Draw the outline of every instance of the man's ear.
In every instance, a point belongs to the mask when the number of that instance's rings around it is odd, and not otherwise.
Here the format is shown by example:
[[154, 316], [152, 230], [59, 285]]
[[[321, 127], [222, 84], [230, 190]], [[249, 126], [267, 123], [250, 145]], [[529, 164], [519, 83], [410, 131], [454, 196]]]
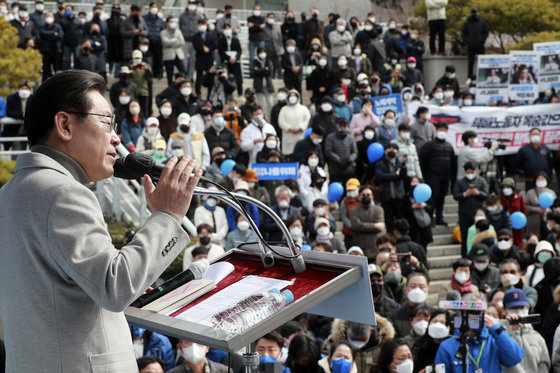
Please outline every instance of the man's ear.
[[66, 142], [72, 139], [72, 130], [70, 120], [70, 115], [64, 111], [60, 111], [55, 114], [54, 119], [54, 132], [56, 132], [57, 138], [61, 141]]

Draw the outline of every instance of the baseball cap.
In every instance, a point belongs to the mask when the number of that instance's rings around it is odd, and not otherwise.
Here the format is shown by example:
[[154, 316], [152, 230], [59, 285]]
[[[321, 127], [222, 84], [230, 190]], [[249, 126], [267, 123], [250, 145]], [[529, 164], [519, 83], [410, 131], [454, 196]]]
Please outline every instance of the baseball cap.
[[320, 198], [313, 200], [313, 207], [315, 207], [319, 205], [326, 205], [328, 204], [327, 201], [321, 198]]
[[352, 191], [356, 189], [360, 186], [360, 183], [358, 179], [354, 178], [350, 178], [346, 183], [346, 190], [348, 191]]
[[325, 224], [330, 227], [329, 219], [328, 221], [326, 218], [320, 217], [321, 218], [317, 218], [314, 224], [314, 228], [317, 229], [321, 224]]
[[513, 288], [505, 292], [503, 300], [503, 304], [505, 308], [510, 308], [522, 306], [530, 306], [530, 305], [524, 292], [521, 289]]
[[[351, 246], [347, 252], [348, 256], [349, 255], [355, 252], [359, 253], [360, 255], [364, 256], [364, 252], [363, 251], [360, 247], [356, 246]], [[371, 264], [370, 265], [371, 267]], [[370, 272], [371, 274], [371, 271]]]
[[415, 57], [411, 56], [407, 59], [407, 62], [417, 62]]
[[146, 127], [148, 127], [154, 124], [157, 124], [155, 125], [159, 126], [159, 120], [157, 118], [153, 117], [149, 117], [146, 121]]
[[191, 122], [191, 118], [189, 114], [187, 113], [182, 113], [177, 117], [177, 121], [179, 125], [184, 124], [188, 124]]
[[489, 256], [489, 251], [487, 245], [483, 244], [476, 244], [471, 248], [470, 255], [472, 260], [477, 261], [481, 261], [486, 260]]
[[219, 154], [225, 154], [225, 151], [223, 147], [217, 146], [216, 147], [212, 149], [211, 156], [213, 157]]
[[119, 73], [122, 74], [130, 74], [132, 73], [129, 67], [127, 66], [122, 66], [120, 69]]
[[505, 177], [502, 182], [502, 186], [508, 186], [512, 187], [514, 186], [514, 182], [513, 178], [509, 177]]
[[132, 52], [132, 58], [142, 58], [143, 55], [141, 51], [137, 49]]

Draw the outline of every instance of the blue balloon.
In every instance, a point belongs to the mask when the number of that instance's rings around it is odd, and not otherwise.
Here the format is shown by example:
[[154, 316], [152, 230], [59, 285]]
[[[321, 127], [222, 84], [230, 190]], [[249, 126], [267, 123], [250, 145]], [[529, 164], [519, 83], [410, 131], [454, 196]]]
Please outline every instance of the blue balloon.
[[542, 208], [546, 209], [553, 205], [554, 199], [553, 195], [549, 192], [544, 192], [539, 195], [539, 203]]
[[344, 189], [343, 185], [339, 182], [332, 182], [334, 183], [330, 183], [328, 190], [328, 198], [329, 202], [334, 202], [338, 200], [342, 197], [344, 193]]
[[227, 160], [224, 160], [220, 167], [221, 172], [223, 176], [225, 176], [231, 173], [236, 163], [235, 161], [230, 159], [225, 159]]
[[310, 245], [306, 244], [305, 244], [301, 246], [301, 250], [310, 250], [312, 249]]
[[312, 131], [312, 128], [311, 127], [309, 128], [305, 131], [304, 137], [308, 137]]
[[367, 155], [369, 162], [373, 163], [382, 158], [384, 153], [384, 149], [382, 145], [379, 143], [374, 142], [368, 146], [367, 153]]
[[414, 188], [413, 193], [414, 198], [418, 203], [422, 203], [427, 201], [431, 198], [432, 192], [431, 188], [428, 184], [422, 183], [423, 184], [419, 184]]
[[521, 212], [514, 212], [511, 216], [512, 228], [515, 229], [523, 229], [526, 225], [527, 221], [527, 217]]

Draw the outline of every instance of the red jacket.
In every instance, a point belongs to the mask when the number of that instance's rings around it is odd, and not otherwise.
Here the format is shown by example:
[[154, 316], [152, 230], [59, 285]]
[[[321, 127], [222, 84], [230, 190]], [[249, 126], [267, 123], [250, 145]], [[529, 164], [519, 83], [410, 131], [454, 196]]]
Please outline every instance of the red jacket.
[[525, 202], [523, 196], [514, 191], [512, 195], [509, 198], [500, 193], [501, 204], [508, 210], [510, 214], [519, 211], [526, 215], [527, 215], [526, 207]]

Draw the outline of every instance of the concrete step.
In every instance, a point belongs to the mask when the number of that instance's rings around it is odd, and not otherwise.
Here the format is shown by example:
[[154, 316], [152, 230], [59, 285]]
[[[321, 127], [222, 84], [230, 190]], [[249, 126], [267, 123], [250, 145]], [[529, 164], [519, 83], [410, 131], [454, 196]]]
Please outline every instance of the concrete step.
[[442, 257], [446, 256], [455, 255], [461, 255], [461, 244], [449, 244], [447, 245], [429, 245], [427, 249], [427, 255], [430, 260], [434, 258]]
[[433, 237], [433, 242], [429, 245], [433, 246], [442, 245], [447, 245], [454, 244], [454, 242], [451, 234], [434, 234]]
[[458, 212], [458, 202], [457, 204], [455, 200], [454, 202], [456, 203], [446, 203], [444, 204], [444, 208], [443, 210], [444, 214], [453, 213], [457, 214]]
[[429, 273], [430, 275], [431, 281], [435, 281], [440, 280], [450, 281], [452, 272], [452, 267], [447, 267], [449, 268], [442, 268], [430, 269]]
[[432, 280], [430, 283], [430, 296], [438, 297], [439, 299], [437, 300], [444, 298], [447, 291], [450, 287], [450, 280], [451, 274], [448, 279], [442, 280]]
[[454, 222], [448, 221], [449, 226], [445, 227], [447, 226], [436, 225], [436, 226], [432, 228], [432, 234], [435, 235], [441, 235], [446, 234], [451, 235], [456, 222], [452, 221]]
[[450, 255], [434, 257], [429, 258], [428, 262], [429, 264], [430, 269], [445, 268], [452, 268], [453, 263], [457, 261], [457, 260], [461, 258], [461, 257], [460, 253], [459, 255]]

